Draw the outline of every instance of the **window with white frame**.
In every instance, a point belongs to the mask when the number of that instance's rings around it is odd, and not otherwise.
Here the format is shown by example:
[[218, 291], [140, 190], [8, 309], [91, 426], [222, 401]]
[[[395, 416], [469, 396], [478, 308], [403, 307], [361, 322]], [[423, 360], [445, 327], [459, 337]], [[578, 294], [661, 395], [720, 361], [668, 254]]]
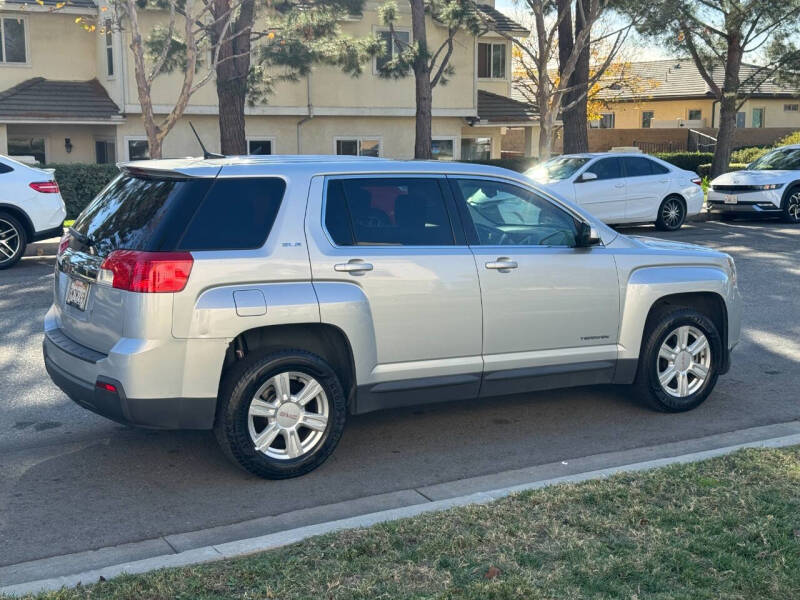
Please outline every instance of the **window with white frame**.
[[504, 79], [506, 76], [506, 55], [507, 47], [505, 43], [478, 43], [478, 78]]
[[13, 64], [23, 64], [27, 63], [26, 22], [23, 18], [13, 17], [2, 17], [2, 28], [0, 28], [0, 63]]
[[688, 120], [692, 121], [695, 120], [701, 120], [702, 118], [702, 110], [700, 109], [691, 109], [689, 110], [688, 111]]
[[149, 153], [149, 145], [146, 137], [128, 137], [126, 140], [127, 160], [133, 161], [136, 160], [147, 160], [150, 158]]
[[385, 67], [388, 62], [392, 60], [406, 47], [410, 44], [411, 35], [410, 30], [394, 28], [394, 37], [389, 29], [385, 29], [377, 30], [376, 33], [384, 49], [383, 53], [375, 58], [375, 70], [379, 72]]
[[273, 139], [254, 139], [248, 139], [248, 155], [269, 155], [273, 154]]
[[491, 157], [492, 137], [478, 137], [476, 138], [462, 138], [461, 143], [461, 160], [489, 160]]
[[612, 111], [607, 113], [601, 113], [600, 119], [590, 121], [590, 127], [595, 128], [614, 128], [615, 124], [615, 115]]
[[380, 139], [373, 137], [342, 137], [335, 139], [335, 151], [337, 155], [368, 156], [377, 157], [381, 155]]
[[800, 111], [800, 104], [794, 103], [792, 104], [784, 104], [782, 109], [786, 112], [796, 112]]
[[104, 30], [105, 28], [104, 37], [106, 54], [107, 70], [107, 77], [112, 78], [114, 75], [114, 65], [113, 42], [113, 36], [112, 23], [111, 19], [106, 19], [104, 23]]
[[455, 157], [455, 140], [451, 137], [443, 138], [445, 137], [432, 138], [432, 158], [438, 160], [453, 160]]

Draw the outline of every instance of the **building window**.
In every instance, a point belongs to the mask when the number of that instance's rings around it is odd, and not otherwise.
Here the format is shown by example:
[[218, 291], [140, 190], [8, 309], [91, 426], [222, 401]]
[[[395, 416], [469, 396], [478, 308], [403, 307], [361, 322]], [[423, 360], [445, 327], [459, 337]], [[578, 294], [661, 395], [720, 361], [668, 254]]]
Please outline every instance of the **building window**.
[[106, 19], [104, 23], [105, 32], [104, 35], [106, 54], [107, 70], [107, 76], [110, 78], [114, 76], [113, 38], [112, 23], [111, 19]]
[[784, 104], [783, 107], [784, 112], [796, 112], [800, 111], [800, 104]]
[[381, 155], [381, 147], [380, 140], [376, 138], [363, 137], [365, 138], [339, 138], [335, 139], [335, 151], [337, 155], [368, 156], [377, 157]]
[[506, 43], [478, 43], [478, 77], [483, 78], [504, 79], [506, 76]]
[[739, 128], [745, 128], [746, 124], [746, 113], [744, 112], [737, 112], [736, 117], [736, 127]]
[[269, 155], [273, 154], [272, 145], [272, 140], [268, 139], [248, 139], [248, 155]]
[[452, 138], [434, 138], [432, 141], [432, 158], [438, 160], [453, 160], [455, 156], [455, 140]]
[[642, 111], [642, 128], [650, 128], [652, 121], [654, 117], [654, 111]]
[[690, 109], [688, 112], [688, 120], [692, 121], [697, 120], [701, 120], [702, 118], [702, 110], [698, 109]]
[[45, 141], [44, 137], [19, 136], [9, 136], [7, 142], [8, 154], [12, 157], [21, 157], [25, 156], [32, 157], [40, 164], [46, 164], [45, 145]]
[[149, 145], [147, 139], [142, 137], [143, 138], [128, 138], [126, 142], [128, 155], [128, 160], [132, 161], [139, 160], [147, 160], [150, 158], [149, 153]]
[[595, 128], [607, 129], [614, 128], [615, 124], [615, 115], [612, 111], [612, 113], [601, 113], [601, 118], [590, 122], [590, 127]]
[[764, 122], [765, 108], [754, 108], [752, 111], [752, 124], [751, 124], [753, 128], [762, 128], [765, 126]]
[[96, 162], [99, 164], [116, 164], [116, 148], [114, 140], [95, 140]]
[[27, 63], [25, 21], [20, 18], [2, 18], [2, 30], [0, 33], [1, 42], [0, 47], [0, 62], [7, 63]]
[[489, 137], [482, 137], [480, 138], [462, 138], [461, 147], [461, 156], [462, 160], [489, 160], [491, 156], [492, 139]]
[[384, 53], [375, 59], [375, 66], [377, 71], [380, 71], [406, 47], [410, 44], [410, 30], [401, 30], [394, 28], [394, 37], [389, 30], [379, 30], [377, 34], [384, 48]]

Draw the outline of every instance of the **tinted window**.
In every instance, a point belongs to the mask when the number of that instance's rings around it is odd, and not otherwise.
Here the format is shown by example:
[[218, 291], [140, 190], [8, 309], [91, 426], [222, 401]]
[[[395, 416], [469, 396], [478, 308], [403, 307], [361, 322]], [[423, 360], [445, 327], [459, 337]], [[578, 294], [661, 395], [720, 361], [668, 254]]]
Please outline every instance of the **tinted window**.
[[454, 245], [453, 233], [439, 181], [431, 178], [358, 178], [333, 180], [328, 185], [325, 220], [329, 233], [337, 245], [434, 245]]
[[578, 223], [570, 214], [554, 204], [525, 189], [503, 183], [477, 179], [457, 180], [456, 187], [467, 208], [475, 229], [475, 234], [480, 245], [523, 245], [574, 246], [578, 230]]
[[772, 170], [777, 169], [796, 170], [800, 169], [800, 149], [794, 148], [781, 148], [762, 156], [747, 167], [751, 170]]
[[197, 250], [251, 249], [261, 247], [268, 236], [274, 222], [285, 191], [285, 182], [278, 178], [222, 178], [216, 180], [189, 225], [178, 249]]
[[589, 161], [588, 157], [557, 157], [550, 160], [529, 170], [526, 175], [537, 181], [556, 181], [565, 179], [570, 177], [585, 164]]
[[591, 172], [597, 175], [597, 180], [604, 180], [618, 178], [622, 177], [620, 161], [616, 158], [606, 158], [599, 160], [588, 167], [587, 172]]
[[0, 174], [8, 173], [9, 172], [13, 171], [12, 167], [0, 162]]
[[647, 159], [639, 157], [623, 157], [622, 160], [625, 166], [626, 177], [648, 176], [654, 174], [651, 165], [655, 163]]
[[98, 255], [104, 256], [116, 249], [124, 249], [153, 251], [173, 249], [195, 209], [210, 187], [212, 179], [158, 178], [122, 174], [113, 180], [89, 205], [80, 215], [73, 226], [77, 232], [89, 237]]
[[663, 174], [671, 172], [667, 167], [657, 162], [650, 160], [650, 164], [653, 174]]

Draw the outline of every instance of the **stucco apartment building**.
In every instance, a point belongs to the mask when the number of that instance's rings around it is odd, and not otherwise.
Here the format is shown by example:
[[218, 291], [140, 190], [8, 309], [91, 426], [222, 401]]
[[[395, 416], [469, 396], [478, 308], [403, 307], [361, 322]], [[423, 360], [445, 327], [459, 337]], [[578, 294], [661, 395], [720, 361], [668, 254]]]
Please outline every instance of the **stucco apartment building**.
[[[148, 157], [134, 75], [129, 33], [116, 31], [100, 34], [86, 32], [74, 22], [80, 15], [102, 20], [113, 8], [90, 0], [73, 0], [66, 6], [54, 11], [55, 0], [45, 0], [44, 6], [19, 0], [6, 0], [0, 11], [0, 154], [33, 155], [42, 163], [73, 162], [108, 163]], [[308, 78], [278, 84], [266, 104], [246, 108], [246, 132], [250, 153], [354, 154], [404, 158], [413, 157], [415, 104], [413, 79], [389, 80], [379, 77], [374, 62], [356, 79], [329, 66], [315, 66]], [[515, 36], [528, 36], [527, 30], [496, 10], [493, 0], [477, 5], [493, 29], [478, 38], [465, 31], [458, 33], [452, 63], [456, 71], [448, 83], [434, 90], [433, 120], [434, 154], [441, 159], [500, 158], [502, 136], [511, 128], [523, 134], [529, 154], [538, 133], [538, 116], [531, 105], [512, 99], [511, 45], [498, 31]], [[216, 91], [213, 80], [194, 94], [183, 118], [164, 140], [164, 157], [197, 155], [200, 150], [187, 122], [192, 122], [210, 150], [219, 150]], [[363, 14], [342, 22], [342, 30], [357, 37], [381, 31], [377, 2], [367, 1]], [[160, 114], [169, 112], [183, 78], [178, 74], [158, 76], [153, 89], [153, 102]], [[165, 13], [150, 10], [140, 13], [140, 25], [145, 30], [167, 19]], [[410, 17], [406, 3], [401, 3], [398, 30], [402, 36], [411, 36]], [[429, 21], [430, 44], [444, 37], [444, 28]]]

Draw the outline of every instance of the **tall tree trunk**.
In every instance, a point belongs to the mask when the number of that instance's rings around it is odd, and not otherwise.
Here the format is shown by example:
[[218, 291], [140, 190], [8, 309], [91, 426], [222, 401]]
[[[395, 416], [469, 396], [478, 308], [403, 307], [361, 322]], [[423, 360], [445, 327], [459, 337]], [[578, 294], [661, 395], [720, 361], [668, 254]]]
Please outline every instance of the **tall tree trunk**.
[[720, 101], [720, 122], [716, 146], [711, 168], [711, 178], [717, 177], [728, 170], [733, 144], [733, 138], [735, 131], [737, 105], [738, 101], [736, 92], [739, 88], [739, 75], [743, 54], [740, 37], [738, 34], [731, 34], [729, 38], [725, 68], [725, 74]]
[[[587, 109], [587, 102], [590, 61], [589, 43], [587, 42], [580, 53], [573, 72], [568, 81], [569, 92], [563, 95], [561, 106], [568, 106], [577, 100], [576, 104], [571, 108], [562, 112], [564, 144], [563, 153], [588, 152]], [[573, 35], [572, 0], [558, 0], [558, 15], [565, 14], [558, 26], [559, 62], [559, 69], [568, 61], [574, 50], [574, 40], [586, 26], [585, 15], [590, 9], [590, 0], [576, 0], [584, 8], [581, 12], [576, 5]]]
[[216, 68], [216, 83], [218, 99], [218, 112], [221, 152], [226, 155], [240, 155], [247, 154], [245, 119], [244, 113], [247, 91], [247, 82], [250, 66], [251, 31], [254, 21], [254, 0], [241, 0], [238, 16], [232, 21], [229, 31], [225, 31], [228, 13], [232, 8], [232, 0], [215, 0], [212, 4], [215, 22], [214, 35], [216, 44], [223, 36], [229, 40], [219, 46], [218, 62]]
[[425, 21], [425, 9], [424, 0], [409, 0], [412, 14], [412, 36], [419, 49], [417, 57], [413, 67], [415, 80], [416, 109], [414, 159], [432, 159], [432, 90]]

